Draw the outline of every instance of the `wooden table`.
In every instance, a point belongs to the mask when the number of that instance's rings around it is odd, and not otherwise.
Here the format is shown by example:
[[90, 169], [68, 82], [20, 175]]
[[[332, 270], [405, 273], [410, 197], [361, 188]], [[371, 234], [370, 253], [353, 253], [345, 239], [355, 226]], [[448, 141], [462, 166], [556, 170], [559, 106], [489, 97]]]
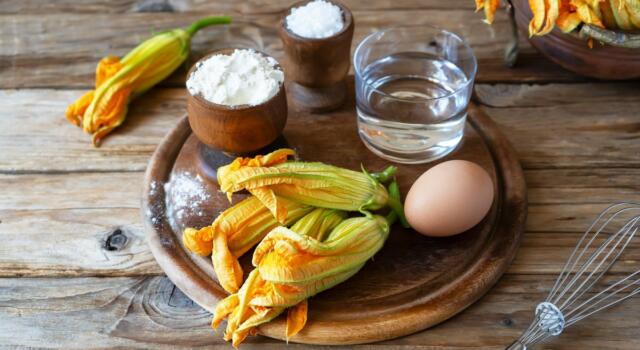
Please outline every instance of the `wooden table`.
[[[123, 54], [155, 30], [184, 26], [204, 15], [228, 14], [256, 25], [244, 32], [277, 51], [279, 43], [274, 29], [289, 1], [108, 0], [72, 1], [2, 0], [0, 12], [0, 274], [0, 346], [46, 348], [183, 348], [203, 346], [230, 349], [209, 327], [210, 314], [188, 300], [165, 276], [154, 260], [145, 241], [139, 210], [142, 174], [157, 143], [185, 112], [184, 69], [132, 104], [126, 123], [104, 142], [102, 148], [92, 148], [88, 137], [64, 119], [64, 108], [92, 85], [95, 65], [106, 54]], [[493, 290], [465, 312], [432, 329], [392, 341], [355, 347], [361, 349], [502, 349], [528, 325], [535, 304], [544, 297], [579, 234], [606, 204], [620, 200], [638, 200], [640, 168], [640, 87], [637, 82], [606, 82], [587, 80], [560, 69], [534, 52], [525, 42], [517, 69], [503, 68], [502, 55], [510, 31], [503, 12], [492, 27], [485, 25], [470, 0], [348, 0], [357, 22], [354, 43], [378, 28], [404, 24], [433, 24], [460, 32], [470, 41], [480, 61], [475, 98], [495, 120], [518, 150], [529, 188], [529, 214], [524, 241], [515, 262]], [[541, 349], [637, 349], [640, 342], [640, 298], [581, 323]], [[193, 47], [194, 58], [203, 54], [221, 40], [224, 29], [205, 29], [196, 36]], [[312, 349], [256, 336], [243, 345], [243, 349]]]

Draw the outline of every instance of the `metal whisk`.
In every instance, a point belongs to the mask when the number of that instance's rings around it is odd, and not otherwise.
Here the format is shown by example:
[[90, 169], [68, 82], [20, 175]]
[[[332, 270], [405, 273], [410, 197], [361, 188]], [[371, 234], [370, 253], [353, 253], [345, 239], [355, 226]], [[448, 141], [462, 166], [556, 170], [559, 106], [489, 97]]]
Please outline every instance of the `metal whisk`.
[[[526, 350], [530, 346], [562, 333], [564, 329], [583, 319], [632, 297], [640, 292], [640, 269], [614, 283], [609, 283], [603, 277], [620, 257], [635, 236], [640, 226], [640, 203], [617, 203], [605, 209], [596, 219], [581, 238], [563, 268], [546, 300], [536, 307], [535, 318], [529, 327], [507, 350]], [[603, 284], [603, 289], [598, 291], [596, 287]], [[603, 243], [597, 243], [604, 239]]]

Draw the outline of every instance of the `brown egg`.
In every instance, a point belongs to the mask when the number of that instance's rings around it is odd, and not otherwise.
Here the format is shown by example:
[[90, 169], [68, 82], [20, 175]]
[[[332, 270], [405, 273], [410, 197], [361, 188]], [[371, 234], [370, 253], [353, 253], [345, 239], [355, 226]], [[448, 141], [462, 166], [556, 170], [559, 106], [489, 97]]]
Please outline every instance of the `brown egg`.
[[407, 195], [404, 206], [405, 215], [412, 228], [425, 235], [436, 237], [449, 236], [461, 233], [471, 228], [480, 222], [491, 208], [494, 195], [494, 187], [490, 175], [480, 166], [472, 162], [461, 160], [453, 160], [444, 162], [433, 167], [420, 176], [413, 184]]

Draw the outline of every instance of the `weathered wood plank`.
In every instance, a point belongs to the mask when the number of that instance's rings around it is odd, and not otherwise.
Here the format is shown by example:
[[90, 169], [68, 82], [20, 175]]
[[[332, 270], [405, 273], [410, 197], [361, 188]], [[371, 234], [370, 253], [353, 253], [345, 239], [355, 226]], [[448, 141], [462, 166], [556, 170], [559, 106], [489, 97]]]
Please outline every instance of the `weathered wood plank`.
[[[92, 85], [95, 66], [101, 57], [108, 55], [123, 55], [154, 31], [184, 26], [202, 16], [203, 12], [196, 11], [177, 14], [163, 12], [157, 13], [127, 13], [116, 15], [101, 12], [72, 14], [53, 12], [44, 17], [38, 14], [14, 14], [0, 15], [0, 67], [7, 67], [0, 71], [0, 88], [51, 87], [88, 87]], [[364, 7], [353, 11], [356, 21], [353, 47], [371, 32], [381, 28], [406, 24], [406, 19], [411, 17], [412, 25], [433, 25], [457, 31], [469, 41], [478, 57], [480, 67], [476, 81], [497, 82], [502, 81], [521, 82], [575, 81], [583, 79], [565, 71], [535, 53], [525, 39], [521, 38], [522, 57], [516, 69], [505, 68], [502, 62], [504, 48], [510, 37], [510, 32], [505, 13], [499, 13], [492, 27], [482, 22], [482, 15], [474, 12], [471, 8], [386, 8], [382, 10], [371, 9]], [[282, 11], [286, 8], [282, 3], [278, 10], [266, 8], [264, 14], [246, 14], [237, 9], [224, 7], [204, 12], [208, 15], [225, 13], [235, 16], [238, 23], [229, 27], [207, 28], [197, 35], [193, 42], [193, 60], [214, 48], [243, 45], [256, 46], [272, 54], [277, 58], [281, 57], [281, 44], [276, 32]], [[187, 69], [182, 69], [168, 79], [164, 86], [182, 86]]]
[[[477, 84], [478, 100], [490, 106], [485, 108], [501, 127], [516, 148], [525, 169], [569, 168], [638, 168], [637, 156], [640, 152], [640, 121], [636, 112], [640, 109], [640, 101], [636, 98], [640, 89], [637, 84], [590, 83], [586, 84], [509, 85]], [[185, 89], [155, 89], [133, 103], [126, 123], [105, 139], [103, 146], [97, 149], [89, 145], [89, 137], [63, 119], [66, 106], [82, 94], [83, 90], [0, 90], [0, 114], [6, 117], [0, 119], [0, 173], [99, 171], [142, 171], [155, 147], [167, 131], [171, 129], [185, 112]]]
[[67, 106], [83, 93], [79, 90], [5, 90], [0, 92], [0, 120], [0, 172], [11, 173], [15, 172], [88, 171], [141, 171], [145, 169], [149, 158], [160, 140], [185, 113], [185, 91], [181, 89], [156, 89], [134, 103], [131, 107], [126, 123], [111, 136], [107, 138], [101, 148], [91, 147], [89, 135], [67, 122], [64, 115]]
[[[5, 0], [0, 7], [0, 89], [0, 131], [0, 277], [0, 301], [0, 347], [83, 348], [194, 348], [230, 349], [208, 327], [211, 315], [192, 303], [164, 277], [144, 277], [162, 273], [147, 248], [138, 213], [140, 175], [157, 143], [184, 112], [184, 90], [168, 88], [154, 90], [134, 104], [126, 124], [107, 139], [100, 150], [89, 146], [88, 137], [63, 119], [65, 107], [92, 84], [94, 66], [104, 54], [123, 54], [154, 30], [182, 26], [201, 16], [226, 13], [248, 22], [239, 27], [206, 29], [194, 39], [194, 58], [215, 47], [235, 42], [253, 42], [280, 58], [280, 44], [274, 29], [287, 1], [104, 0], [43, 2], [30, 0]], [[476, 96], [518, 149], [529, 187], [529, 217], [522, 247], [511, 268], [489, 295], [458, 317], [434, 329], [392, 341], [356, 347], [360, 349], [409, 350], [502, 349], [528, 325], [535, 303], [542, 299], [578, 237], [605, 204], [618, 200], [637, 200], [640, 125], [637, 83], [602, 83], [525, 85], [520, 83], [586, 81], [540, 58], [525, 41], [517, 69], [505, 69], [501, 63], [508, 32], [504, 13], [500, 13], [493, 28], [484, 25], [470, 0], [353, 0], [348, 2], [358, 22], [354, 44], [375, 29], [398, 24], [433, 24], [460, 31], [469, 40], [479, 56], [480, 68]], [[563, 333], [559, 341], [538, 348], [569, 349], [581, 348], [614, 349], [637, 349], [640, 303], [636, 297], [621, 307], [586, 321]], [[258, 337], [250, 339], [243, 349], [311, 349]], [[629, 272], [640, 258], [640, 247], [634, 246], [628, 263], [615, 269]], [[162, 86], [183, 87], [185, 70], [179, 70]], [[24, 276], [127, 276], [103, 278], [12, 278]], [[66, 89], [12, 90], [32, 87], [49, 87]]]
[[481, 103], [491, 106], [486, 108], [487, 112], [499, 125], [511, 141], [520, 157], [522, 166], [527, 169], [571, 167], [595, 168], [608, 167], [638, 167], [637, 156], [640, 152], [640, 120], [637, 113], [640, 108], [640, 100], [636, 97], [640, 89], [637, 84], [553, 84], [549, 85], [492, 86], [477, 85], [477, 95]]
[[[119, 14], [137, 12], [197, 12], [201, 13], [222, 11], [246, 14], [261, 14], [278, 12], [290, 5], [293, 1], [285, 0], [259, 1], [255, 0], [238, 2], [233, 0], [212, 1], [178, 0], [93, 0], [80, 2], [71, 0], [59, 0], [54, 3], [45, 3], [35, 0], [5, 0], [0, 10], [0, 14], [25, 14], [80, 13], [100, 13]], [[451, 9], [464, 8], [472, 10], [476, 8], [473, 1], [463, 0], [444, 1], [440, 0], [425, 0], [421, 1], [409, 0], [379, 0], [375, 1], [361, 0], [349, 0], [344, 2], [353, 10], [378, 10], [401, 9]]]
[[0, 245], [0, 276], [123, 276], [153, 274], [162, 274], [153, 257], [147, 244], [141, 222], [139, 209], [119, 208], [78, 209], [8, 210], [0, 210], [0, 236], [4, 242]]
[[[0, 210], [0, 237], [4, 238], [0, 249], [0, 276], [135, 276], [149, 274], [162, 274], [162, 270], [157, 266], [147, 245], [137, 209], [105, 209], [25, 210]], [[572, 204], [543, 206], [531, 205], [527, 228], [521, 248], [514, 263], [508, 272], [513, 274], [558, 273], [580, 235], [605, 205], [591, 206]], [[628, 256], [632, 259], [640, 259], [640, 246], [633, 245]], [[632, 272], [638, 265], [625, 265], [618, 270]]]
[[530, 169], [525, 171], [526, 182], [528, 187], [528, 197], [529, 203], [538, 204], [564, 204], [579, 203], [583, 204], [610, 203], [625, 201], [636, 201], [640, 200], [638, 196], [640, 192], [640, 184], [637, 180], [640, 173], [640, 169], [634, 168], [591, 168], [583, 169], [578, 168], [574, 169]]
[[[32, 174], [0, 174], [0, 210], [42, 210], [126, 208], [135, 209], [139, 208], [142, 179], [142, 172], [97, 172], [91, 173], [58, 174], [54, 173]], [[524, 171], [528, 187], [528, 196], [529, 204], [535, 206], [564, 205], [570, 206], [575, 204], [588, 205], [596, 210], [609, 203], [636, 200], [640, 189], [637, 179], [640, 174], [640, 169], [633, 168], [609, 169], [533, 169]]]
[[[140, 189], [142, 173], [138, 172], [105, 173], [42, 174], [0, 175], [0, 237], [4, 238], [0, 250], [0, 276], [110, 276], [114, 275], [131, 276], [163, 273], [156, 264], [146, 244], [139, 211]], [[634, 200], [637, 196], [637, 179], [640, 169], [605, 169], [599, 170], [569, 169], [525, 170], [529, 186], [530, 200], [529, 213], [523, 245], [509, 273], [557, 273], [579, 236], [602, 209], [615, 200]], [[640, 247], [634, 247], [631, 254], [640, 254]]]
[[[0, 279], [0, 344], [11, 347], [79, 348], [88, 349], [113, 347], [132, 348], [177, 349], [199, 347], [226, 349], [231, 348], [221, 340], [221, 333], [216, 334], [209, 328], [210, 314], [194, 304], [164, 277], [139, 278]], [[502, 350], [528, 325], [536, 303], [543, 299], [553, 282], [553, 277], [544, 275], [518, 276], [506, 275], [488, 295], [458, 316], [429, 330], [391, 341], [359, 346], [331, 347], [337, 349], [432, 349], [445, 350], [480, 349]], [[557, 349], [595, 348], [605, 350], [618, 350], [635, 349], [640, 336], [635, 330], [640, 326], [640, 321], [636, 316], [640, 310], [640, 299], [631, 299], [626, 305], [586, 320], [563, 333], [558, 339], [541, 347]], [[242, 349], [310, 349], [315, 347], [285, 343], [261, 337], [249, 337]]]
[[[580, 84], [552, 84], [548, 85], [538, 84], [475, 84], [475, 96], [479, 102], [489, 107], [499, 108], [518, 107], [524, 108], [547, 107], [565, 108], [569, 106], [602, 105], [611, 111], [610, 115], [615, 115], [615, 110], [624, 109], [626, 103], [637, 104], [638, 100], [637, 96], [640, 92], [640, 85], [636, 82], [601, 82], [596, 84], [592, 83]], [[603, 115], [603, 124], [611, 121], [611, 117]], [[540, 114], [539, 119], [547, 118], [544, 114]]]
[[0, 210], [31, 210], [35, 212], [42, 210], [104, 209], [138, 209], [140, 205], [140, 198], [143, 173], [139, 172], [131, 172], [123, 173], [114, 172], [110, 173], [49, 174], [11, 175], [0, 175]]

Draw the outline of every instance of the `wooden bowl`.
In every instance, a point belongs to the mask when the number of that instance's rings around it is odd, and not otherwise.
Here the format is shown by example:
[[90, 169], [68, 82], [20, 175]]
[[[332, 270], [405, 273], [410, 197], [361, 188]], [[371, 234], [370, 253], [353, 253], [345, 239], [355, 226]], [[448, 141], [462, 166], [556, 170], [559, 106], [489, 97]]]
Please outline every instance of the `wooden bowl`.
[[[232, 154], [247, 154], [258, 150], [270, 144], [280, 136], [287, 120], [287, 104], [284, 84], [281, 84], [277, 94], [261, 104], [253, 106], [249, 105], [229, 106], [213, 103], [198, 95], [188, 94], [187, 107], [189, 124], [197, 138], [203, 143], [211, 148]], [[194, 72], [199, 62], [213, 55], [221, 54], [228, 55], [233, 52], [235, 48], [226, 48], [212, 52], [193, 65], [189, 72], [188, 77]], [[269, 56], [264, 53], [257, 51], [265, 56]]]
[[351, 45], [354, 29], [354, 21], [350, 10], [342, 3], [335, 1], [328, 1], [341, 8], [344, 18], [344, 26], [341, 31], [327, 38], [304, 38], [287, 29], [286, 22], [286, 17], [290, 14], [292, 9], [304, 5], [311, 1], [300, 1], [289, 7], [282, 19], [279, 32], [284, 48], [286, 74], [291, 80], [308, 87], [326, 87], [344, 80], [349, 70]]
[[354, 30], [354, 21], [351, 11], [342, 3], [331, 0], [330, 2], [341, 8], [343, 14], [344, 26], [338, 33], [326, 38], [307, 38], [299, 36], [288, 29], [286, 25], [286, 17], [290, 14], [292, 9], [302, 6], [311, 1], [304, 1], [298, 2], [289, 7], [281, 21], [279, 32], [282, 41], [285, 54], [284, 62], [287, 79], [296, 84], [289, 89], [293, 99], [303, 107], [316, 111], [330, 110], [339, 107], [344, 101], [346, 88], [344, 81], [349, 71], [350, 63], [351, 44]]
[[[602, 79], [613, 79], [618, 80], [640, 78], [640, 49], [625, 48], [608, 45], [601, 45], [595, 41], [592, 50], [587, 46], [587, 42], [576, 35], [564, 33], [557, 28], [546, 35], [529, 38], [529, 42], [544, 56], [566, 69], [581, 75]], [[520, 31], [528, 37], [528, 25], [533, 16], [528, 5], [528, 0], [513, 0], [516, 22]]]

